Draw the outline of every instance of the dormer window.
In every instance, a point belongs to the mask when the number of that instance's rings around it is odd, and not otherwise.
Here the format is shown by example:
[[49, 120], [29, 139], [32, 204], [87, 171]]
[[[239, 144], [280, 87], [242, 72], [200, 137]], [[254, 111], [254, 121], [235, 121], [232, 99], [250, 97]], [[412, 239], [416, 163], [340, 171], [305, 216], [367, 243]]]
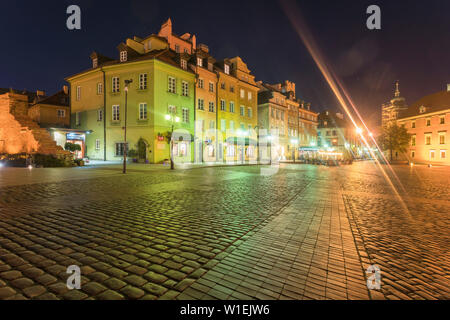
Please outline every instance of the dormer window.
[[98, 58], [94, 58], [92, 61], [92, 66], [93, 68], [97, 68], [98, 66]]
[[419, 111], [421, 114], [426, 112], [426, 107], [425, 106], [421, 106], [419, 110]]
[[225, 64], [224, 66], [224, 70], [225, 74], [229, 74], [230, 68], [228, 64]]
[[181, 63], [181, 68], [186, 70], [187, 68], [187, 61], [185, 59], [181, 59], [180, 65]]
[[203, 63], [202, 65], [202, 59], [201, 58], [197, 58], [197, 66], [202, 67]]
[[177, 54], [178, 53], [180, 52], [180, 47], [177, 43], [175, 46], [175, 50]]
[[208, 70], [212, 71], [213, 69], [213, 64], [212, 63], [208, 63]]
[[121, 51], [120, 54], [120, 62], [124, 62], [127, 61], [127, 51]]

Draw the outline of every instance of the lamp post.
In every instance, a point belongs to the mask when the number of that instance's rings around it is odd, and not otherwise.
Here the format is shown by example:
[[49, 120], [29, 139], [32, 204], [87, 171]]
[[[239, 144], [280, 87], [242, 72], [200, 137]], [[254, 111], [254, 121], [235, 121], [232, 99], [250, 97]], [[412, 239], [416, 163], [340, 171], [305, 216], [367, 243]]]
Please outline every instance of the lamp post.
[[131, 79], [123, 81], [125, 82], [125, 89], [124, 87], [125, 93], [125, 103], [124, 128], [124, 137], [123, 164], [123, 172], [125, 175], [126, 171], [127, 150], [128, 149], [127, 144], [127, 100], [128, 86], [132, 83], [132, 79]]
[[165, 119], [171, 123], [171, 127], [170, 146], [170, 158], [171, 170], [174, 170], [173, 151], [173, 137], [174, 125], [175, 121], [177, 124], [180, 120], [180, 118], [171, 114], [166, 114], [165, 117]]

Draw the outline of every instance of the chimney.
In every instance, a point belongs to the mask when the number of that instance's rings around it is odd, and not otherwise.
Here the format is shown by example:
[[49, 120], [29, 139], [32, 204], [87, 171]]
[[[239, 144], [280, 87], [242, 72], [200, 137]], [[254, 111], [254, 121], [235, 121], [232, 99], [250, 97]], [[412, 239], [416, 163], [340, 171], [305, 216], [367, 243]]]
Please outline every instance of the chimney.
[[64, 94], [68, 95], [69, 91], [68, 87], [69, 86], [65, 85], [63, 87]]
[[209, 47], [205, 44], [200, 43], [197, 48], [207, 53], [209, 53]]

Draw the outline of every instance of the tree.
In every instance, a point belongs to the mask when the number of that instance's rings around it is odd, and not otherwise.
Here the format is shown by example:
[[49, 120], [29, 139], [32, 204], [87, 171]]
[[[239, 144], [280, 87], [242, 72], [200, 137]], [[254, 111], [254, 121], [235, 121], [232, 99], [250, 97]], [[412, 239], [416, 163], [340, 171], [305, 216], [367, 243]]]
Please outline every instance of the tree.
[[393, 152], [397, 151], [398, 152], [405, 152], [410, 142], [410, 135], [407, 130], [404, 126], [399, 126], [395, 123], [383, 128], [382, 132], [379, 138], [380, 147], [385, 151], [389, 150], [390, 154], [390, 161], [394, 160], [393, 159]]
[[73, 153], [77, 151], [81, 151], [81, 146], [79, 144], [75, 144], [70, 142], [66, 142], [64, 148], [64, 149]]

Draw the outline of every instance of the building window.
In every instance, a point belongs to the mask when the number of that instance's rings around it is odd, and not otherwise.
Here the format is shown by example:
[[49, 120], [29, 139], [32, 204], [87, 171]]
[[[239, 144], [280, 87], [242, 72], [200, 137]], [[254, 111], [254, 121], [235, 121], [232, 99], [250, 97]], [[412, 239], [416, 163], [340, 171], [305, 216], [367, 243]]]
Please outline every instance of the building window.
[[189, 95], [189, 87], [188, 82], [184, 81], [182, 83], [182, 95], [186, 97]]
[[245, 91], [242, 89], [240, 89], [240, 96], [241, 98], [245, 98]]
[[430, 159], [434, 159], [435, 157], [435, 150], [430, 150]]
[[112, 92], [114, 93], [119, 92], [120, 88], [120, 86], [119, 77], [113, 77], [112, 80]]
[[210, 120], [209, 125], [209, 129], [214, 129], [215, 127], [215, 121], [214, 120]]
[[431, 119], [426, 119], [426, 126], [431, 126]]
[[241, 116], [245, 116], [245, 107], [244, 106], [240, 106], [240, 114]]
[[235, 112], [234, 103], [235, 102], [231, 101], [229, 103], [229, 112], [233, 113]]
[[251, 100], [252, 98], [252, 92], [248, 92], [248, 100]]
[[103, 109], [98, 109], [97, 112], [97, 121], [103, 121]]
[[204, 87], [204, 83], [203, 79], [199, 79], [198, 83], [198, 87], [203, 89]]
[[221, 111], [226, 111], [226, 104], [225, 100], [221, 99], [220, 103], [220, 107]]
[[425, 144], [427, 145], [431, 145], [431, 135], [429, 134], [425, 136]]
[[139, 120], [147, 120], [147, 104], [145, 103], [140, 103], [139, 106]]
[[77, 86], [76, 91], [76, 100], [79, 101], [80, 101], [81, 97], [81, 86]]
[[64, 118], [65, 116], [65, 110], [61, 109], [59, 109], [58, 108], [57, 113], [58, 118]]
[[112, 108], [112, 120], [115, 121], [119, 121], [120, 119], [120, 109], [119, 105], [113, 105]]
[[229, 74], [230, 68], [229, 70], [229, 65], [227, 64], [224, 65], [224, 70], [225, 74]]
[[78, 127], [80, 124], [80, 112], [76, 112], [75, 117], [75, 123]]
[[445, 116], [441, 116], [440, 119], [440, 124], [445, 124]]
[[208, 70], [212, 71], [213, 69], [213, 64], [212, 63], [208, 63]]
[[92, 60], [93, 68], [97, 68], [98, 66], [98, 58], [95, 58]]
[[181, 68], [185, 70], [187, 69], [187, 61], [185, 59], [181, 59]]
[[412, 151], [411, 154], [411, 158], [414, 158], [415, 156], [415, 151]]
[[103, 92], [103, 84], [101, 83], [97, 83], [97, 94], [102, 94]]
[[182, 119], [183, 123], [189, 123], [189, 109], [187, 108], [183, 108], [182, 111]]
[[96, 139], [95, 142], [95, 150], [100, 150], [100, 139]]
[[139, 75], [139, 88], [140, 90], [144, 90], [147, 89], [147, 73], [144, 73]]
[[234, 93], [234, 86], [231, 86], [230, 84], [230, 92]]
[[252, 118], [252, 108], [249, 107], [247, 111], [249, 112], [247, 114], [249, 118]]
[[221, 119], [221, 129], [222, 131], [226, 131], [226, 119]]
[[416, 136], [414, 135], [412, 136], [411, 137], [411, 146], [416, 146]]
[[122, 143], [116, 143], [115, 146], [115, 155], [118, 156], [122, 156], [124, 155], [124, 151], [125, 147], [128, 147], [128, 144]]
[[204, 100], [202, 99], [198, 99], [198, 109], [200, 110], [204, 110]]
[[209, 112], [215, 112], [215, 107], [214, 102], [209, 102]]
[[440, 158], [442, 159], [446, 159], [446, 150], [440, 150]]
[[232, 120], [230, 120], [230, 126], [229, 127], [231, 131], [234, 131], [234, 121]]
[[411, 128], [416, 128], [416, 122], [414, 121], [412, 121], [411, 126]]
[[178, 44], [177, 45], [176, 43], [175, 48], [176, 53], [179, 53], [180, 52], [180, 48]]
[[127, 51], [121, 51], [120, 54], [120, 62], [124, 62], [127, 61]]
[[271, 109], [271, 117], [274, 118], [275, 118], [275, 111], [272, 107]]
[[168, 77], [168, 92], [172, 93], [176, 93], [176, 79], [173, 77]]
[[214, 92], [214, 83], [210, 82], [209, 85], [209, 92]]
[[183, 142], [179, 143], [178, 142], [179, 148], [178, 152], [178, 156], [183, 157], [181, 156], [186, 156], [187, 154], [187, 143]]
[[176, 114], [176, 106], [170, 105], [168, 107], [168, 113], [171, 114]]
[[441, 144], [445, 144], [445, 133], [439, 133], [439, 143]]
[[226, 87], [225, 83], [221, 83], [221, 86], [220, 84], [221, 89], [225, 90], [226, 88]]
[[200, 67], [202, 67], [203, 63], [202, 65], [202, 59], [198, 57], [197, 60], [197, 65]]

